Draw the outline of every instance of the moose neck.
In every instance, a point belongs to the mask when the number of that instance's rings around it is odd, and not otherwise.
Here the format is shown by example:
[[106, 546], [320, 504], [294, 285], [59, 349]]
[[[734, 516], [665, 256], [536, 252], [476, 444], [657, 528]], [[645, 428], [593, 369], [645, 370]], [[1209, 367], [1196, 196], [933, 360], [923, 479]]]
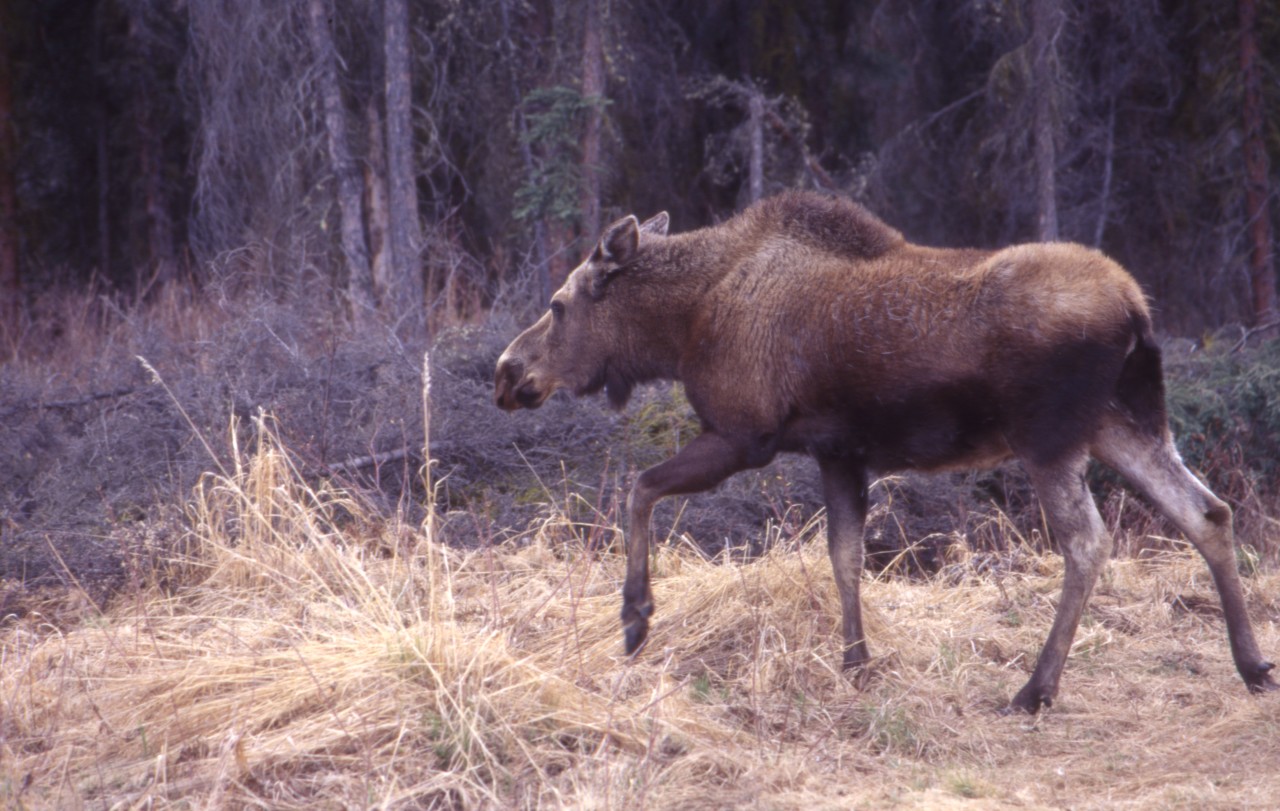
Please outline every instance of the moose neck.
[[720, 280], [733, 264], [723, 243], [728, 242], [720, 229], [709, 228], [650, 240], [642, 247], [646, 255], [630, 277], [617, 279], [616, 309], [610, 320], [617, 331], [614, 338], [620, 351], [613, 361], [632, 384], [658, 379], [677, 380], [680, 358], [686, 351], [688, 338], [708, 290]]

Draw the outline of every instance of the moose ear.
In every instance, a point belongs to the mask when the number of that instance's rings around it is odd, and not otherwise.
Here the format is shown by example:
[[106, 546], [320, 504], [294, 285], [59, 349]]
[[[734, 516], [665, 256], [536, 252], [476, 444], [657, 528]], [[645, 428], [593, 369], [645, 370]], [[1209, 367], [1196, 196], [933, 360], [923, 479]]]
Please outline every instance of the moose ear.
[[655, 215], [647, 220], [639, 226], [640, 232], [652, 234], [659, 236], [666, 236], [668, 232], [669, 222], [669, 217], [668, 212], [664, 211]]
[[601, 259], [620, 265], [625, 264], [633, 258], [638, 248], [640, 226], [634, 215], [630, 215], [613, 223], [604, 231], [597, 249], [597, 253]]

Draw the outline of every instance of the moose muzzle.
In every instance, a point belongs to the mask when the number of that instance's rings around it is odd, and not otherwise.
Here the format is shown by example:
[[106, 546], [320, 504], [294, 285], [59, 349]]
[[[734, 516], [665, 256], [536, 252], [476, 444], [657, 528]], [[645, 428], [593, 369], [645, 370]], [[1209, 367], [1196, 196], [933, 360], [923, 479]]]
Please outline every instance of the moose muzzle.
[[504, 354], [497, 364], [495, 376], [495, 401], [498, 407], [508, 411], [513, 411], [521, 408], [534, 409], [542, 405], [550, 392], [539, 385], [533, 375], [528, 374], [522, 361]]

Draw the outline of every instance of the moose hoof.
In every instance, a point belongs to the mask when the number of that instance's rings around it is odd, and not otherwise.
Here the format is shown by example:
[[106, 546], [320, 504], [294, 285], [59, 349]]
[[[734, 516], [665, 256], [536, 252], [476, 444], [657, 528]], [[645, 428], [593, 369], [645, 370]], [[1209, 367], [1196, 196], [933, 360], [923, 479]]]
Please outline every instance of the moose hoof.
[[1273, 680], [1269, 673], [1275, 666], [1269, 662], [1261, 662], [1242, 673], [1242, 674], [1248, 688], [1251, 693], [1259, 694], [1280, 689], [1280, 685]]
[[852, 683], [857, 690], [865, 690], [870, 686], [872, 679], [872, 668], [869, 662], [864, 661], [856, 664], [846, 664], [843, 669], [845, 675]]
[[842, 667], [845, 676], [850, 679], [856, 688], [860, 690], [866, 689], [870, 685], [872, 674], [872, 660], [866, 652], [849, 648], [844, 652]]
[[1015, 696], [1008, 706], [1001, 710], [1000, 714], [1006, 716], [1021, 712], [1031, 715], [1036, 715], [1042, 708], [1052, 706], [1052, 696], [1031, 683], [1022, 688]]
[[622, 630], [623, 641], [625, 640], [627, 652], [627, 656], [634, 656], [649, 635], [649, 624], [648, 620], [642, 619], [638, 619]]
[[653, 602], [647, 602], [639, 606], [624, 605], [622, 612], [622, 621], [624, 632], [625, 653], [629, 656], [635, 655], [647, 639], [649, 625], [648, 618], [653, 612]]
[[647, 639], [648, 627], [648, 620], [638, 619], [624, 627], [624, 637], [625, 651], [628, 656], [635, 655]]

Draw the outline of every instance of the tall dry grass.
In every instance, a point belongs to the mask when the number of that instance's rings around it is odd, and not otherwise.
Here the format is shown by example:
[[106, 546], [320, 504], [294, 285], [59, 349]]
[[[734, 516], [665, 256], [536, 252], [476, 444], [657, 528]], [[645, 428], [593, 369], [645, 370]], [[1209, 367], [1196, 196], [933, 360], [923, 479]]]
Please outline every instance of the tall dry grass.
[[[1207, 571], [1184, 550], [1111, 563], [1078, 636], [1058, 704], [1038, 720], [995, 713], [1021, 684], [1050, 622], [1061, 568], [1058, 559], [1021, 553], [1018, 565], [979, 566], [960, 553], [935, 581], [869, 580], [864, 589], [875, 661], [870, 685], [860, 690], [839, 671], [837, 605], [816, 520], [751, 562], [709, 561], [685, 543], [662, 546], [653, 561], [658, 613], [648, 648], [633, 662], [622, 657], [617, 617], [622, 557], [586, 541], [613, 527], [583, 527], [556, 510], [517, 543], [464, 551], [436, 543], [431, 528], [382, 519], [353, 492], [304, 480], [267, 417], [257, 418], [254, 447], [236, 447], [229, 468], [204, 478], [191, 500], [186, 554], [101, 612], [86, 604], [43, 607], [0, 628], [0, 805], [18, 808], [675, 808], [1022, 807], [1272, 807], [1280, 796], [1280, 701], [1249, 697], [1233, 672]], [[1255, 572], [1247, 584], [1264, 649], [1280, 654], [1278, 576]]]

